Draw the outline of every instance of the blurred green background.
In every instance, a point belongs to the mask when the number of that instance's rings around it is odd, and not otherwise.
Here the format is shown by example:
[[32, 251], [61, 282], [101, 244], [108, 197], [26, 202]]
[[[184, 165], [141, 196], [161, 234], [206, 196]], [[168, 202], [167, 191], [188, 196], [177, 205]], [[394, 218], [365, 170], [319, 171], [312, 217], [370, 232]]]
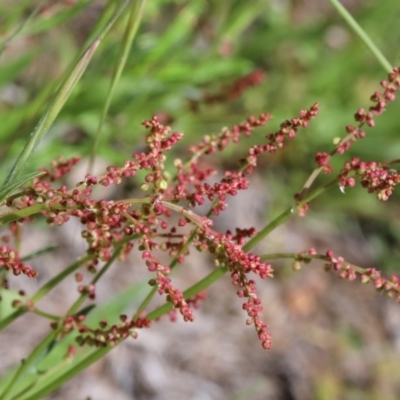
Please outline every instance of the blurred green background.
[[[300, 110], [319, 102], [321, 110], [317, 119], [282, 151], [263, 160], [261, 173], [266, 179], [274, 200], [280, 205], [298, 191], [315, 166], [313, 159], [316, 151], [330, 151], [333, 139], [345, 135], [344, 126], [353, 123], [353, 115], [358, 108], [370, 106], [369, 98], [387, 73], [327, 1], [276, 1], [256, 0], [251, 2], [210, 0], [182, 1], [149, 1], [122, 78], [118, 84], [102, 134], [98, 155], [112, 163], [119, 164], [141, 145], [144, 132], [141, 122], [158, 113], [173, 129], [185, 132], [182, 149], [187, 145], [199, 141], [204, 134], [217, 133], [222, 127], [241, 122], [248, 116], [266, 112], [272, 113], [275, 118], [251, 140], [262, 144], [264, 133], [274, 132], [283, 120], [296, 116]], [[104, 1], [61, 2], [53, 1], [27, 24], [24, 31], [11, 42], [1, 59], [0, 88], [0, 155], [3, 162], [0, 177], [5, 177], [27, 137], [40, 117], [60, 80], [61, 75], [78, 55], [103, 10]], [[102, 43], [84, 76], [31, 161], [31, 170], [48, 163], [60, 155], [85, 157], [89, 155], [121, 42], [126, 21], [122, 18]], [[394, 198], [386, 204], [379, 203], [373, 195], [366, 196], [363, 189], [352, 189], [344, 196], [337, 190], [331, 191], [314, 202], [314, 211], [329, 209], [345, 226], [350, 213], [374, 231], [375, 227], [393, 243], [400, 239], [400, 226], [392, 217], [400, 214]], [[400, 3], [389, 1], [352, 1], [343, 2], [393, 65], [398, 61]], [[398, 107], [395, 102], [382, 117], [377, 118], [375, 129], [367, 129], [367, 139], [357, 142], [350, 152], [341, 157], [335, 157], [333, 163], [337, 171], [350, 156], [356, 155], [365, 160], [381, 161], [397, 157], [400, 151]], [[264, 71], [265, 77], [261, 84], [248, 90], [241, 97], [221, 103], [205, 104], [200, 101], [205, 95], [216, 94], [239, 78], [256, 70]], [[39, 2], [22, 2], [3, 1], [0, 5], [0, 37], [6, 38]], [[217, 163], [232, 163], [244, 154], [240, 145], [219, 156]], [[385, 243], [379, 247], [386, 264], [394, 267], [399, 251], [395, 248], [395, 259], [388, 254]]]
[[[119, 165], [143, 144], [144, 129], [139, 123], [157, 113], [175, 130], [184, 131], [185, 137], [176, 154], [184, 156], [185, 146], [200, 141], [204, 134], [217, 133], [223, 127], [242, 122], [250, 115], [268, 112], [275, 117], [266, 127], [259, 129], [248, 143], [262, 143], [266, 133], [274, 132], [282, 121], [297, 116], [300, 110], [320, 102], [320, 115], [280, 152], [263, 160], [259, 173], [266, 180], [273, 203], [268, 215], [273, 216], [291, 203], [293, 194], [300, 190], [306, 179], [315, 167], [314, 153], [332, 150], [334, 138], [345, 136], [344, 126], [354, 123], [353, 116], [358, 108], [370, 106], [369, 98], [386, 76], [384, 69], [326, 0], [254, 0], [250, 2], [230, 0], [158, 0], [149, 2], [125, 69], [116, 90], [102, 134], [98, 155], [110, 163]], [[0, 180], [5, 178], [26, 139], [41, 116], [63, 73], [78, 55], [101, 14], [105, 1], [50, 2], [28, 23], [23, 32], [10, 42], [0, 61], [0, 157], [2, 161]], [[112, 29], [100, 46], [83, 78], [30, 162], [30, 170], [46, 165], [59, 156], [89, 156], [127, 19], [122, 18]], [[376, 257], [373, 265], [387, 271], [399, 271], [400, 210], [398, 193], [385, 204], [359, 187], [341, 194], [339, 190], [331, 190], [313, 202], [311, 213], [315, 220], [322, 218], [330, 224], [330, 229], [341, 232], [345, 242], [347, 233], [361, 235]], [[343, 3], [393, 65], [398, 65], [400, 36], [400, 2], [348, 0]], [[333, 164], [337, 173], [344, 161], [355, 155], [367, 161], [380, 161], [400, 157], [398, 102], [393, 102], [383, 116], [376, 118], [376, 128], [367, 130], [367, 138], [354, 144], [350, 152], [334, 159]], [[205, 94], [216, 94], [239, 78], [256, 70], [264, 71], [265, 77], [261, 84], [246, 91], [242, 96], [222, 103], [206, 104], [201, 101]], [[33, 10], [38, 1], [4, 1], [0, 1], [0, 39], [6, 38]], [[245, 154], [244, 145], [228, 148], [227, 153], [211, 161], [223, 167], [234, 165], [235, 160]], [[335, 378], [327, 376], [321, 384], [334, 386]]]

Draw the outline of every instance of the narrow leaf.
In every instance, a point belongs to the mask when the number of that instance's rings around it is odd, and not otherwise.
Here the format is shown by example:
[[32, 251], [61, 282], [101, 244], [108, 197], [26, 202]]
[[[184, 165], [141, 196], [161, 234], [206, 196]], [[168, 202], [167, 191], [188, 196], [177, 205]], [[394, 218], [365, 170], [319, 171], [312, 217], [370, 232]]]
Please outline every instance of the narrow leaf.
[[2, 188], [0, 190], [0, 204], [4, 201], [6, 197], [26, 183], [39, 176], [44, 174], [44, 172], [39, 171], [35, 171], [37, 172], [30, 173], [23, 176], [7, 184], [4, 184]]
[[92, 148], [89, 164], [89, 170], [93, 169], [93, 164], [100, 141], [102, 128], [107, 115], [116, 86], [120, 78], [128, 57], [134, 39], [140, 24], [143, 14], [146, 2], [146, 0], [141, 0], [133, 3], [125, 32], [121, 49], [117, 63], [114, 69], [109, 90], [107, 96], [101, 115], [94, 142]]
[[349, 26], [363, 42], [367, 47], [371, 51], [378, 61], [387, 72], [392, 72], [393, 68], [390, 63], [379, 49], [374, 43], [370, 37], [362, 27], [358, 23], [347, 10], [340, 2], [339, 0], [328, 0], [332, 5], [343, 18]]
[[53, 99], [47, 108], [43, 116], [31, 134], [6, 180], [6, 183], [11, 182], [20, 175], [27, 161], [38, 144], [47, 132], [51, 126], [70, 95], [73, 89], [85, 71], [95, 51], [107, 32], [115, 22], [129, 1], [122, 1], [112, 17], [95, 40], [91, 43], [64, 80]]

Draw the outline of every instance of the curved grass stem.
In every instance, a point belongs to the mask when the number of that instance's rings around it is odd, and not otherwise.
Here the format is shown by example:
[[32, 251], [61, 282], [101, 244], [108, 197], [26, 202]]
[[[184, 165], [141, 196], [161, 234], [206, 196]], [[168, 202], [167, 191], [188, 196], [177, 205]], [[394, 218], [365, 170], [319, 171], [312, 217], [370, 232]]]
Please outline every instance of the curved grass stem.
[[351, 29], [352, 29], [376, 58], [381, 65], [388, 73], [392, 72], [393, 68], [390, 63], [379, 49], [375, 44], [367, 33], [340, 2], [339, 0], [328, 0], [332, 5], [343, 18]]

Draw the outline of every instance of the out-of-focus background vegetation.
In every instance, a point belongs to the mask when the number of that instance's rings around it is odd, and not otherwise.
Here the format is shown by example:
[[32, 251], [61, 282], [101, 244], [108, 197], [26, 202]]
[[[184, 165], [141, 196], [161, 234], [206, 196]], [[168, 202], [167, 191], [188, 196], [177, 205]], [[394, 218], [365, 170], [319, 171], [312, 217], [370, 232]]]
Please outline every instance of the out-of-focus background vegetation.
[[[140, 145], [144, 131], [139, 122], [159, 112], [176, 130], [185, 131], [185, 144], [196, 142], [205, 134], [218, 132], [223, 127], [243, 121], [247, 116], [265, 112], [273, 113], [274, 119], [263, 132], [272, 132], [285, 119], [297, 115], [299, 111], [318, 101], [321, 107], [320, 116], [284, 151], [264, 161], [263, 172], [278, 202], [299, 189], [314, 166], [313, 158], [316, 151], [326, 151], [332, 148], [333, 139], [344, 135], [344, 126], [352, 122], [352, 116], [359, 107], [369, 107], [369, 97], [387, 73], [327, 1], [254, 1], [250, 3], [237, 1], [196, 1], [158, 1], [147, 4], [145, 16], [121, 80], [117, 88], [103, 132], [98, 155], [114, 163], [119, 163]], [[1, 96], [0, 155], [5, 162], [0, 175], [5, 175], [33, 127], [40, 117], [62, 74], [76, 57], [101, 14], [104, 1], [53, 2], [26, 26], [25, 31], [11, 42], [2, 57]], [[99, 120], [99, 112], [104, 103], [112, 71], [121, 44], [125, 20], [121, 21], [105, 39], [81, 82], [33, 159], [31, 169], [47, 164], [60, 154], [86, 156], [90, 153]], [[344, 3], [394, 66], [399, 56], [397, 49], [400, 33], [397, 27], [400, 5], [389, 1], [382, 2], [349, 0]], [[393, 202], [382, 205], [362, 190], [351, 190], [351, 196], [342, 196], [338, 191], [329, 193], [315, 203], [316, 209], [329, 202], [329, 209], [349, 211], [368, 226], [375, 225], [393, 241], [398, 240], [400, 230], [391, 217], [399, 214]], [[397, 157], [400, 151], [398, 112], [393, 104], [365, 140], [358, 142], [348, 155], [333, 160], [337, 170], [350, 155], [358, 155], [361, 159], [379, 161]], [[266, 74], [263, 83], [236, 99], [222, 103], [193, 105], [207, 94], [216, 94], [236, 79], [260, 69]], [[0, 5], [0, 34], [6, 37], [39, 2], [16, 2], [3, 1]], [[381, 243], [386, 265], [395, 263]], [[235, 160], [234, 154], [230, 151], [224, 161]]]
[[[270, 200], [267, 216], [273, 216], [287, 206], [315, 167], [313, 159], [316, 151], [330, 151], [334, 138], [345, 135], [344, 127], [352, 122], [357, 108], [370, 106], [369, 98], [387, 73], [326, 0], [254, 0], [250, 2], [235, 0], [159, 0], [148, 2], [143, 20], [121, 79], [118, 84], [102, 134], [98, 156], [112, 164], [120, 164], [142, 145], [144, 132], [141, 122], [157, 114], [175, 130], [183, 131], [186, 135], [178, 155], [184, 156], [185, 145], [198, 142], [204, 134], [217, 133], [224, 126], [230, 126], [262, 112], [273, 113], [274, 119], [247, 143], [262, 142], [265, 134], [277, 130], [281, 121], [298, 115], [299, 111], [319, 101], [321, 114], [282, 151], [263, 160], [259, 174], [267, 188]], [[0, 59], [0, 157], [2, 161], [1, 180], [5, 177], [29, 134], [41, 116], [63, 73], [82, 50], [107, 2], [82, 0], [74, 2], [49, 1], [10, 44]], [[373, 257], [365, 267], [378, 267], [387, 272], [399, 272], [400, 209], [398, 193], [388, 203], [382, 203], [362, 189], [349, 189], [345, 195], [334, 189], [313, 202], [309, 224], [321, 226], [323, 220], [327, 236], [332, 232], [339, 233], [339, 242], [353, 240], [356, 254], [366, 248]], [[46, 165], [59, 156], [89, 156], [121, 42], [126, 19], [122, 18], [102, 43], [84, 76], [30, 163], [31, 170]], [[394, 66], [399, 63], [400, 27], [400, 1], [346, 0], [344, 4]], [[314, 378], [314, 398], [391, 399], [400, 398], [400, 389], [390, 373], [383, 373], [385, 362], [377, 364], [376, 380], [378, 388], [371, 382], [347, 382], [345, 376], [335, 375], [335, 369], [323, 371]], [[382, 161], [400, 156], [398, 102], [393, 102], [383, 116], [378, 118], [374, 129], [367, 129], [367, 138], [356, 143], [349, 153], [334, 160], [336, 171], [352, 154], [366, 160]], [[41, 2], [2, 0], [0, 4], [0, 38], [6, 38]], [[220, 103], [204, 104], [204, 96], [218, 93], [237, 79], [257, 70], [264, 71], [264, 80], [237, 98]], [[211, 160], [215, 164], [232, 166], [244, 153], [245, 144], [229, 149], [227, 155]], [[341, 332], [350, 352], [361, 345], [355, 337]], [[386, 378], [390, 389], [386, 398], [380, 395]]]

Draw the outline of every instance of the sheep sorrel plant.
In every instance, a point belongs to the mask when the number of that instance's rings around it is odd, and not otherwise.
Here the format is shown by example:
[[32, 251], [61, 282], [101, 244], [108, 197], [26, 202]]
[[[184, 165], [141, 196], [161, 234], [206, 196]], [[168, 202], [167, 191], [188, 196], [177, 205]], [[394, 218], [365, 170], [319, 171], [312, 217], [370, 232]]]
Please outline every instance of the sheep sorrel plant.
[[[321, 373], [314, 378], [315, 388], [292, 395], [293, 381], [301, 381], [308, 366], [292, 367], [293, 348], [279, 332], [294, 332], [296, 350], [329, 346], [334, 355], [310, 358], [316, 366], [337, 361], [346, 345], [362, 330], [343, 334], [332, 321], [319, 323], [316, 331], [293, 328], [287, 314], [290, 304], [307, 318], [326, 305], [338, 319], [356, 318], [364, 312], [356, 301], [363, 285], [353, 286], [349, 302], [340, 302], [334, 292], [340, 278], [365, 284], [400, 303], [400, 279], [374, 260], [362, 262], [325, 234], [316, 239], [306, 230], [314, 212], [320, 212], [312, 200], [332, 196], [322, 204], [324, 215], [332, 214], [334, 194], [350, 200], [358, 193], [375, 204], [392, 205], [395, 187], [400, 183], [399, 156], [380, 156], [379, 151], [363, 152], [360, 138], [373, 145], [374, 136], [366, 133], [394, 99], [400, 86], [400, 67], [392, 68], [375, 45], [337, 0], [329, 1], [389, 74], [370, 98], [372, 106], [359, 109], [328, 151], [322, 136], [305, 145], [311, 163], [295, 169], [311, 172], [303, 185], [287, 184], [290, 197], [282, 200], [282, 193], [273, 194], [278, 202], [266, 217], [255, 222], [249, 218], [254, 204], [242, 200], [261, 179], [280, 189], [269, 169], [280, 156], [295, 165], [304, 154], [299, 151], [313, 128], [331, 138], [331, 124], [351, 103], [334, 112], [326, 99], [306, 97], [300, 83], [305, 64], [319, 53], [306, 46], [297, 54], [297, 41], [274, 45], [288, 35], [278, 6], [263, 20], [258, 17], [265, 2], [175, 1], [149, 2], [145, 11], [146, 0], [82, 1], [28, 1], [5, 9], [0, 3], [0, 63], [6, 67], [0, 71], [0, 153], [5, 181], [0, 190], [0, 400], [32, 400], [59, 395], [58, 389], [85, 370], [84, 379], [105, 366], [102, 375], [113, 375], [131, 398], [153, 398], [151, 384], [141, 390], [141, 379], [125, 389], [138, 374], [129, 367], [147, 363], [139, 345], [182, 352], [181, 370], [193, 369], [193, 375], [231, 376], [242, 392], [234, 398], [254, 398], [241, 388], [244, 369], [252, 377], [251, 365], [274, 365], [272, 378], [286, 385], [281, 396], [271, 392], [268, 382], [259, 399], [326, 399], [326, 390], [336, 385]], [[259, 55], [250, 62], [234, 53], [235, 40], [259, 54], [265, 33], [259, 26], [265, 21], [274, 60], [267, 62]], [[174, 377], [169, 365], [167, 377], [151, 366], [143, 381], [161, 381], [160, 398], [203, 398], [202, 394], [171, 394], [164, 389]], [[325, 47], [342, 46], [349, 34], [329, 25]], [[54, 44], [46, 32], [54, 31], [55, 48], [61, 48], [59, 65], [50, 49], [36, 58], [35, 42]], [[219, 371], [206, 356], [209, 334], [221, 330], [217, 345], [208, 347], [214, 359], [226, 354]], [[274, 237], [287, 227], [308, 240], [275, 244]], [[349, 385], [364, 387], [380, 373], [362, 360], [371, 375], [349, 379]], [[347, 78], [364, 98], [374, 91], [361, 79], [358, 65], [356, 77]], [[18, 95], [32, 75], [43, 77], [28, 96]], [[288, 120], [280, 105], [297, 100], [298, 115]], [[246, 219], [243, 225], [232, 218], [235, 200]], [[290, 274], [284, 282], [282, 259], [302, 274]], [[223, 128], [215, 134], [214, 111], [220, 107]], [[27, 138], [19, 136], [39, 113], [41, 117]], [[277, 129], [270, 128], [272, 107], [276, 100]], [[309, 290], [296, 283], [305, 276], [314, 279]], [[288, 73], [275, 74], [273, 64], [290, 66]], [[274, 89], [256, 98], [265, 80]], [[131, 46], [143, 18], [145, 33]], [[220, 227], [219, 215], [232, 221], [230, 228]], [[96, 379], [88, 385], [94, 390], [109, 379]], [[254, 29], [257, 46], [243, 39]], [[397, 341], [399, 322], [391, 320], [393, 336]], [[202, 120], [201, 135], [192, 127], [193, 120]], [[185, 380], [194, 387], [189, 375], [179, 375], [177, 387]], [[229, 398], [227, 393], [209, 393], [206, 398]], [[229, 288], [227, 292], [215, 293], [216, 282]], [[308, 42], [311, 33], [301, 31], [298, 21], [298, 34]], [[184, 344], [177, 336], [178, 329], [190, 337]], [[369, 330], [376, 331], [379, 324], [368, 319]], [[70, 58], [69, 49], [76, 47], [81, 53]], [[242, 117], [233, 116], [243, 100]], [[353, 238], [350, 233], [340, 237], [341, 243]], [[323, 92], [331, 80], [322, 78]], [[73, 144], [66, 146], [62, 130]], [[228, 368], [239, 364], [236, 376]], [[333, 398], [348, 398], [337, 390]], [[380, 301], [395, 307], [395, 303], [371, 296]], [[339, 90], [331, 97], [343, 100]], [[164, 342], [154, 339], [160, 330]], [[103, 392], [99, 399], [115, 397]], [[234, 341], [243, 330], [245, 339]], [[275, 93], [271, 103], [263, 99]], [[124, 356], [132, 359], [127, 369]], [[382, 379], [376, 389], [381, 396]], [[314, 28], [319, 41], [321, 28]], [[76, 392], [64, 398], [79, 398]], [[348, 304], [355, 308], [347, 315]], [[57, 30], [65, 22], [67, 30]], [[287, 296], [285, 307], [279, 302]], [[54, 62], [54, 71], [46, 68]], [[294, 286], [281, 289], [288, 282]], [[347, 74], [347, 67], [338, 76]]]
[[[374, 103], [367, 111], [360, 109], [355, 115], [356, 124], [346, 127], [347, 134], [330, 153], [318, 153], [315, 157], [318, 166], [301, 192], [296, 195], [292, 206], [258, 232], [254, 227], [237, 227], [235, 232], [219, 232], [213, 229], [212, 217], [225, 212], [228, 198], [249, 187], [248, 177], [255, 171], [260, 157], [271, 156], [285, 145], [288, 139], [294, 139], [300, 127], [305, 129], [318, 112], [318, 103], [300, 112], [299, 116], [283, 122], [278, 132], [269, 134], [257, 144], [250, 147], [236, 170], [226, 170], [219, 181], [210, 184], [209, 178], [216, 172], [201, 161], [208, 155], [221, 152], [231, 143], [240, 144], [257, 129], [269, 121], [270, 115], [251, 116], [244, 123], [223, 129], [219, 135], [206, 136], [199, 144], [190, 146], [188, 158], [184, 160], [176, 158], [173, 163], [176, 172], [166, 172], [166, 166], [172, 149], [184, 135], [162, 125], [156, 116], [142, 123], [148, 132], [146, 136], [146, 150], [138, 152], [119, 166], [110, 166], [99, 177], [88, 174], [73, 187], [58, 183], [78, 162], [77, 158], [55, 161], [50, 168], [42, 168], [31, 184], [26, 184], [3, 199], [0, 221], [9, 231], [2, 239], [4, 243], [0, 248], [2, 272], [2, 292], [9, 289], [7, 274], [24, 275], [34, 280], [39, 274], [22, 259], [17, 248], [23, 241], [23, 226], [43, 217], [49, 225], [62, 226], [72, 219], [78, 219], [82, 227], [81, 235], [87, 246], [85, 254], [46, 283], [34, 294], [22, 292], [12, 303], [13, 310], [0, 324], [4, 328], [24, 313], [31, 312], [50, 320], [51, 331], [7, 380], [7, 384], [2, 386], [2, 399], [14, 398], [23, 399], [40, 398], [128, 338], [136, 338], [140, 329], [149, 328], [162, 316], [169, 313], [173, 320], [178, 311], [183, 321], [195, 320], [194, 310], [204, 298], [204, 290], [227, 272], [239, 298], [243, 299], [243, 309], [247, 315], [246, 324], [253, 326], [264, 349], [270, 349], [272, 341], [268, 328], [262, 317], [263, 309], [252, 274], [264, 279], [273, 278], [273, 267], [265, 261], [277, 257], [292, 257], [296, 269], [313, 259], [322, 260], [326, 268], [336, 270], [340, 277], [371, 284], [400, 301], [400, 281], [395, 275], [385, 280], [379, 271], [353, 265], [329, 250], [320, 255], [314, 248], [296, 254], [258, 255], [251, 252], [252, 248], [293, 214], [305, 215], [312, 199], [332, 186], [346, 187], [355, 185], [357, 179], [369, 193], [376, 193], [379, 200], [387, 200], [400, 180], [400, 175], [392, 166], [397, 160], [382, 163], [362, 161], [356, 158], [346, 162], [333, 179], [310, 192], [310, 187], [318, 172], [333, 174], [329, 161], [333, 155], [345, 153], [354, 141], [364, 137], [363, 125], [374, 126], [375, 117], [383, 113], [388, 102], [393, 101], [400, 84], [400, 68], [395, 68], [387, 80], [382, 82], [383, 93], [374, 93], [371, 98]], [[97, 283], [118, 258], [126, 259], [135, 247], [141, 252], [143, 263], [152, 276], [148, 283], [152, 289], [133, 315], [119, 315], [119, 323], [110, 324], [104, 319], [97, 321], [97, 326], [86, 325], [85, 320], [91, 309], [81, 308], [85, 299], [95, 301]], [[174, 284], [171, 273], [193, 251], [208, 252], [214, 261], [214, 271], [182, 293]], [[52, 315], [36, 305], [38, 301], [69, 274], [74, 274], [78, 299], [61, 315]], [[96, 200], [92, 197], [92, 189], [97, 186], [120, 185], [124, 180], [133, 179], [141, 172], [146, 172], [141, 186], [142, 196], [128, 199]], [[64, 347], [65, 353], [41, 374], [37, 358], [70, 335], [75, 340]], [[167, 304], [153, 310], [147, 308], [150, 300], [156, 292], [165, 298]], [[196, 210], [208, 200], [212, 203], [207, 213], [200, 213]], [[90, 282], [83, 283], [85, 269], [94, 275]], [[36, 373], [26, 373], [35, 365]]]

